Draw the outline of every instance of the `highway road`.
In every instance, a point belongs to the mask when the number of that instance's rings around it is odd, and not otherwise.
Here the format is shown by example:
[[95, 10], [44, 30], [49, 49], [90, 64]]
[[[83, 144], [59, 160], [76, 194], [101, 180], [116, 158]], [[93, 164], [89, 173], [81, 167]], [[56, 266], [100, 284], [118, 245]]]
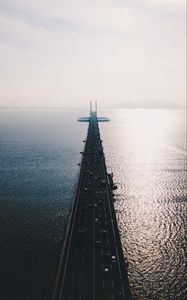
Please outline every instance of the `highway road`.
[[92, 113], [90, 119], [87, 138], [82, 156], [80, 175], [75, 202], [66, 238], [66, 243], [64, 246], [57, 277], [55, 291], [53, 297], [54, 300], [85, 300], [130, 299], [130, 292], [126, 266], [123, 257], [120, 239], [114, 210], [111, 186], [109, 182], [106, 167], [102, 144], [100, 136], [96, 113]]

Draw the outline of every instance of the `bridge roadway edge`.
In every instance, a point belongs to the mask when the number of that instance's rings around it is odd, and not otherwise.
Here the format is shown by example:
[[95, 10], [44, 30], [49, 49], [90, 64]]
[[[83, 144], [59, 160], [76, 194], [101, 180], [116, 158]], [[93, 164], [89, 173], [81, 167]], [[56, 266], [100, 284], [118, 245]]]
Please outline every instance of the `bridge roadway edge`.
[[[119, 230], [116, 216], [114, 204], [113, 202], [112, 191], [108, 176], [107, 176], [108, 186], [110, 190], [110, 193], [109, 193], [112, 210], [111, 210], [114, 222], [115, 233], [116, 237], [116, 242], [118, 250], [119, 258], [120, 262], [123, 264], [122, 269], [122, 276], [124, 279], [125, 283], [126, 293], [128, 296], [128, 300], [129, 300], [132, 298], [129, 284], [127, 266], [127, 261], [125, 261], [124, 256], [121, 240], [120, 235], [120, 230]], [[104, 161], [105, 171], [107, 175], [108, 175], [106, 165]]]
[[[62, 296], [59, 296], [59, 288], [60, 290], [59, 282], [62, 281], [65, 275], [62, 271], [66, 264], [66, 258], [67, 256], [69, 243], [71, 239], [71, 233], [73, 229], [74, 223], [73, 221], [75, 217], [78, 204], [79, 200], [79, 191], [80, 185], [83, 169], [82, 164], [85, 151], [86, 147], [86, 143], [85, 143], [81, 162], [79, 174], [79, 178], [77, 182], [77, 186], [76, 190], [75, 201], [73, 201], [70, 211], [64, 236], [63, 244], [58, 266], [57, 274], [55, 279], [53, 295], [52, 296], [52, 300], [60, 300]], [[108, 191], [111, 210], [116, 239], [116, 246], [118, 250], [119, 259], [121, 267], [122, 275], [123, 280], [125, 288], [125, 293], [126, 297], [122, 298], [123, 299], [131, 300], [131, 293], [129, 285], [128, 277], [127, 266], [125, 262], [124, 257], [121, 241], [120, 234], [118, 226], [113, 200], [111, 184], [109, 181], [105, 159], [104, 154], [104, 150], [103, 153], [103, 163], [105, 175], [107, 183], [107, 187]], [[91, 122], [89, 122], [89, 126], [90, 127]], [[88, 128], [87, 132], [89, 133], [89, 128]], [[103, 150], [103, 145], [101, 149]]]

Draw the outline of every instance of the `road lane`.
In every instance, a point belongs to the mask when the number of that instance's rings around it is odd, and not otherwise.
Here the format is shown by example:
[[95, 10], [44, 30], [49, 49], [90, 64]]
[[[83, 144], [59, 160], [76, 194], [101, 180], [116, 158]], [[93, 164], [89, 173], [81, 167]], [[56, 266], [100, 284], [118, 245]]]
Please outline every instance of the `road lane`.
[[93, 113], [90, 120], [88, 134], [86, 141], [81, 163], [80, 177], [75, 202], [69, 227], [67, 242], [63, 255], [63, 260], [61, 263], [55, 292], [53, 296], [53, 300], [69, 300], [80, 299], [85, 300], [130, 299], [130, 293], [126, 267], [124, 269], [124, 262], [115, 215], [112, 196], [112, 192], [106, 168], [102, 144], [96, 114]]

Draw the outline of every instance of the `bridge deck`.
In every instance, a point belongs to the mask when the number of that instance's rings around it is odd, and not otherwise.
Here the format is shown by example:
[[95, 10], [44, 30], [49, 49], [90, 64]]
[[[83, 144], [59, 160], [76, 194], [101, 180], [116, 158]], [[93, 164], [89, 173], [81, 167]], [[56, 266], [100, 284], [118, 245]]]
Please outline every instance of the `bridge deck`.
[[119, 234], [113, 204], [111, 187], [108, 179], [103, 151], [96, 114], [92, 113], [89, 124], [88, 134], [82, 159], [79, 182], [74, 206], [71, 217], [61, 260], [53, 299], [57, 300], [83, 300], [130, 299], [130, 293], [126, 267], [123, 256]]

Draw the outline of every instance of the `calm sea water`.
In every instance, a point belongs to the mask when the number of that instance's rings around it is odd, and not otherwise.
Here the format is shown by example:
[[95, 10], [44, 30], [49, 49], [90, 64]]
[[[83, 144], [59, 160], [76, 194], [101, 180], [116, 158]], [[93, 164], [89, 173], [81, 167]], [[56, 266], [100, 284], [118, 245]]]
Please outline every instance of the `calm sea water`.
[[[87, 116], [87, 111], [64, 110], [60, 109], [47, 110], [0, 110], [0, 272], [0, 300], [47, 300], [51, 298], [53, 286], [69, 210], [74, 198], [79, 169], [77, 164], [80, 160], [80, 152], [83, 148], [82, 141], [85, 137], [87, 132], [87, 124], [76, 122], [78, 116]], [[187, 203], [186, 186], [185, 112], [180, 110], [130, 110], [103, 110], [102, 115], [111, 118], [111, 123], [101, 123], [100, 128], [103, 141], [108, 170], [114, 172], [114, 178], [118, 186], [115, 205], [122, 238], [124, 253], [129, 262], [129, 278], [132, 291], [133, 299], [185, 299], [185, 285], [187, 280], [185, 271], [186, 241], [186, 207]]]

